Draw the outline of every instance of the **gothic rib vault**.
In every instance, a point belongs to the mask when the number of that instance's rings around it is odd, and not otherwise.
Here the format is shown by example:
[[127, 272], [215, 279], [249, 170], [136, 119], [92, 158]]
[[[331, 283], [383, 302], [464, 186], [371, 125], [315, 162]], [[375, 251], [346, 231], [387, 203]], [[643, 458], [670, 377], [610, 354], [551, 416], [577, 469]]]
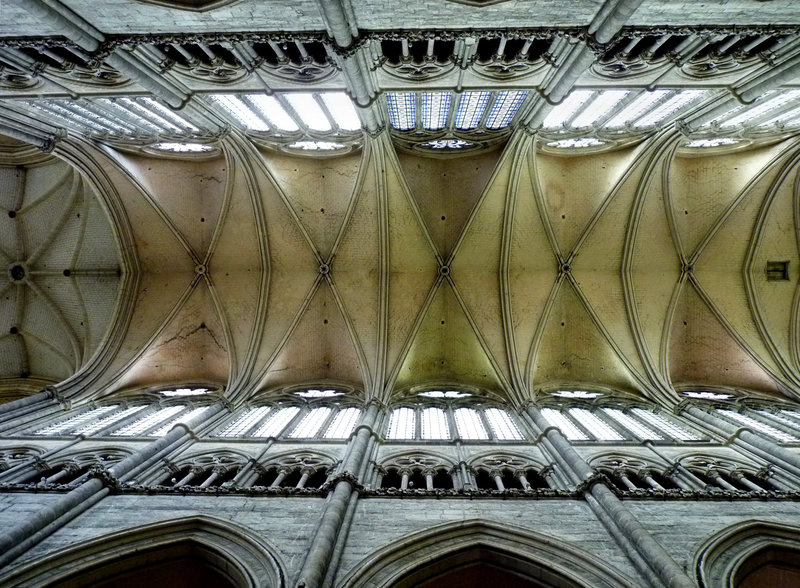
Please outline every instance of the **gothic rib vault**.
[[238, 586], [433, 586], [443, 573], [467, 574], [481, 564], [552, 585], [714, 588], [776, 573], [785, 563], [797, 579], [800, 475], [800, 9], [795, 1], [511, 0], [469, 6], [470, 0], [420, 0], [406, 5], [376, 0], [2, 0], [0, 18], [0, 586], [108, 580], [138, 568], [155, 578], [162, 562], [191, 555], [184, 579], [207, 570]]
[[[86, 146], [129, 220], [136, 258], [125, 266], [113, 255], [107, 228], [82, 240], [83, 247], [102, 259], [86, 269], [94, 277], [93, 303], [84, 307], [85, 317], [101, 322], [92, 331], [94, 350], [115, 302], [132, 316], [113, 356], [96, 376], [95, 390], [139, 388], [180, 380], [226, 386], [230, 400], [242, 400], [252, 391], [312, 382], [339, 383], [386, 402], [395, 390], [455, 382], [522, 403], [539, 390], [590, 384], [637, 394], [668, 405], [683, 386], [734, 387], [794, 397], [798, 388], [797, 273], [787, 281], [767, 281], [764, 267], [774, 258], [798, 267], [796, 234], [791, 221], [797, 204], [795, 139], [721, 156], [691, 157], [676, 152], [677, 134], [664, 133], [626, 148], [585, 156], [559, 156], [537, 152], [530, 137], [518, 134], [502, 149], [450, 159], [435, 159], [395, 150], [385, 138], [367, 139], [361, 152], [333, 159], [294, 158], [259, 149], [241, 137], [225, 139], [220, 157], [184, 162], [118, 153]], [[57, 341], [72, 331], [51, 302], [54, 318], [34, 326], [11, 314], [5, 319], [3, 341], [13, 350], [14, 342]], [[22, 231], [23, 223], [45, 206], [7, 204], [4, 224]], [[63, 373], [33, 368], [30, 377], [56, 382], [79, 372], [91, 355], [88, 350]], [[46, 249], [54, 229], [29, 236], [31, 249]], [[6, 295], [25, 296], [9, 272], [1, 278]], [[6, 364], [4, 377], [17, 380], [25, 354]], [[33, 169], [54, 179], [63, 173], [64, 164]], [[56, 268], [57, 279], [80, 284], [80, 265], [67, 277], [60, 269]], [[99, 204], [91, 187], [74, 187], [88, 203]], [[46, 182], [29, 173], [26, 195]], [[119, 294], [107, 285], [119, 281], [132, 285]], [[42, 295], [33, 276], [25, 283]]]

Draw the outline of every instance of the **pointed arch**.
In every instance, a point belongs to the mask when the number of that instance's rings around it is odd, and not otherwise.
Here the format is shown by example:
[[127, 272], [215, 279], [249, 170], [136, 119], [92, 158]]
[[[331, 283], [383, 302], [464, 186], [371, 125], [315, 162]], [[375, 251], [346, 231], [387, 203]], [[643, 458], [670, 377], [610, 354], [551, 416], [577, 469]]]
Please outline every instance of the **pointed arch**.
[[0, 585], [31, 587], [61, 585], [66, 582], [71, 586], [105, 585], [121, 575], [140, 569], [147, 569], [184, 557], [190, 557], [203, 563], [206, 567], [238, 588], [284, 588], [286, 575], [284, 567], [272, 547], [246, 529], [214, 517], [200, 515], [163, 521], [134, 528], [117, 531], [37, 559], [7, 574], [0, 576]]
[[636, 585], [633, 581], [598, 558], [557, 539], [509, 525], [476, 520], [467, 520], [437, 526], [409, 536], [401, 541], [393, 543], [369, 555], [353, 568], [338, 584], [343, 588], [354, 588], [362, 586], [381, 588], [415, 586], [444, 572], [457, 570], [477, 562], [498, 566], [535, 582], [545, 582], [564, 587], [632, 587]]
[[699, 548], [694, 559], [694, 565], [701, 588], [731, 587], [736, 586], [760, 566], [774, 562], [786, 562], [787, 557], [792, 559], [791, 564], [794, 579], [800, 576], [800, 527], [792, 525], [760, 520], [750, 520], [737, 523], [719, 531], [707, 539]]

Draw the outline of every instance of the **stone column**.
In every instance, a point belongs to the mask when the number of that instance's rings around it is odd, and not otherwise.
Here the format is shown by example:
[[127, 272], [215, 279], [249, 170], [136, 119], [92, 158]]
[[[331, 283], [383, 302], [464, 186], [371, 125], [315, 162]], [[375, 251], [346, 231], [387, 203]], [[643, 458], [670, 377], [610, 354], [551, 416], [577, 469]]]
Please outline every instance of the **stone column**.
[[535, 405], [527, 405], [526, 412], [535, 426], [549, 442], [551, 447], [571, 470], [573, 475], [581, 481], [582, 491], [593, 511], [612, 528], [608, 530], [615, 536], [624, 538], [622, 545], [633, 562], [645, 562], [652, 572], [657, 574], [662, 583], [671, 588], [694, 588], [695, 584], [647, 530], [625, 507], [612, 491], [598, 478], [593, 470], [568, 442], [559, 429], [550, 425]]
[[278, 474], [269, 487], [272, 488], [279, 487], [283, 480], [288, 474], [288, 470], [284, 468], [278, 469]]
[[759, 492], [763, 492], [765, 490], [752, 482], [745, 476], [743, 472], [739, 471], [734, 471], [730, 473], [731, 477], [749, 489], [753, 491]]
[[496, 487], [498, 491], [504, 491], [505, 489], [500, 472], [494, 469], [490, 474], [495, 482]]
[[407, 469], [403, 469], [398, 472], [401, 474], [401, 481], [400, 490], [404, 490], [408, 489], [408, 484], [410, 475], [410, 471]]
[[652, 477], [652, 472], [648, 470], [644, 469], [639, 472], [639, 476], [653, 489], [661, 490], [665, 489]]
[[264, 448], [257, 457], [250, 460], [237, 474], [230, 485], [237, 486], [248, 487], [253, 485], [261, 473], [260, 468], [260, 463], [274, 443], [275, 437], [269, 437]]
[[516, 476], [522, 486], [523, 490], [528, 490], [532, 488], [526, 477], [524, 471], [520, 470], [520, 471], [516, 472]]
[[335, 548], [350, 501], [355, 489], [353, 483], [357, 473], [361, 470], [374, 426], [379, 415], [379, 409], [377, 403], [372, 403], [367, 408], [349, 443], [340, 471], [333, 479], [337, 480], [325, 506], [319, 525], [295, 584], [296, 588], [317, 588], [322, 586]]
[[60, 410], [63, 399], [54, 387], [49, 387], [34, 395], [0, 405], [0, 433], [4, 433], [26, 424], [32, 420], [37, 419], [56, 413]]
[[710, 480], [711, 480], [718, 486], [726, 490], [738, 492], [740, 490], [734, 486], [721, 477], [720, 472], [717, 470], [712, 468], [707, 470], [707, 474]]

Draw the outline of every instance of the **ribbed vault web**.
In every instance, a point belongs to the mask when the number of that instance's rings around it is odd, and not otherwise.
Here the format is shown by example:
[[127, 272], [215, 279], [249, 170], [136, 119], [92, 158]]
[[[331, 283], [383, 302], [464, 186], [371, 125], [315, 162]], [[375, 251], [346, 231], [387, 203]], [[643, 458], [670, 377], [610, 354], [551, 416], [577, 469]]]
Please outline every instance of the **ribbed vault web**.
[[[539, 152], [530, 136], [516, 135], [501, 149], [454, 158], [434, 158], [397, 151], [384, 134], [367, 141], [360, 153], [325, 159], [294, 158], [259, 148], [237, 134], [226, 139], [218, 158], [177, 162], [145, 156], [97, 153], [131, 222], [141, 271], [131, 321], [114, 359], [101, 375], [100, 389], [108, 391], [181, 380], [226, 385], [229, 397], [242, 400], [257, 391], [311, 383], [341, 384], [383, 400], [418, 386], [438, 384], [483, 389], [520, 402], [542, 389], [585, 385], [614, 388], [671, 403], [674, 387], [739, 386], [763, 392], [794, 394], [798, 387], [797, 339], [791, 326], [797, 314], [797, 274], [790, 271], [788, 281], [767, 282], [764, 267], [773, 258], [799, 263], [793, 212], [797, 206], [795, 142], [791, 140], [723, 156], [692, 157], [676, 152], [677, 135], [667, 131], [634, 146], [585, 156], [556, 156]], [[76, 372], [82, 363], [62, 361], [65, 376]], [[92, 267], [102, 267], [108, 253], [98, 250]], [[3, 275], [6, 291], [17, 288]], [[60, 353], [70, 358], [67, 338]], [[35, 337], [47, 337], [31, 323]]]
[[114, 234], [105, 212], [93, 189], [79, 173], [68, 164], [53, 157], [29, 154], [15, 162], [12, 158], [0, 163], [0, 322], [0, 380], [16, 381], [21, 388], [37, 387], [64, 380], [84, 367], [102, 342], [114, 313], [120, 284], [120, 260]]

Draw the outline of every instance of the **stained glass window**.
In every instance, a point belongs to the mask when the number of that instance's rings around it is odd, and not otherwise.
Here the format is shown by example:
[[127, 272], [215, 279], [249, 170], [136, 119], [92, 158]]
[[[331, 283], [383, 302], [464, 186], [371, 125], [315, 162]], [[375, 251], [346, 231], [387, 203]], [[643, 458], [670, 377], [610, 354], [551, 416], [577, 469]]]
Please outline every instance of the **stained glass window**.
[[145, 433], [167, 419], [182, 412], [187, 407], [184, 405], [172, 405], [172, 406], [161, 408], [147, 415], [143, 418], [131, 423], [112, 433], [113, 436], [137, 436]]
[[505, 410], [494, 408], [487, 408], [484, 413], [495, 438], [501, 440], [522, 440], [523, 436], [510, 416]]
[[267, 419], [252, 435], [254, 437], [274, 437], [280, 434], [289, 423], [301, 410], [297, 407], [286, 407], [275, 410], [269, 415]]
[[589, 439], [578, 427], [563, 414], [559, 411], [551, 408], [543, 408], [541, 411], [546, 420], [553, 426], [557, 427], [566, 437], [569, 441], [588, 441]]
[[439, 130], [446, 126], [449, 114], [449, 109], [452, 96], [450, 92], [423, 92], [422, 97], [421, 111], [422, 119], [422, 125], [425, 129], [432, 130]]
[[460, 94], [458, 108], [456, 112], [455, 125], [456, 129], [472, 129], [477, 127], [480, 123], [489, 100], [491, 93], [487, 91], [471, 91]]
[[35, 431], [35, 434], [42, 435], [46, 435], [69, 434], [69, 432], [74, 431], [89, 422], [117, 409], [119, 405], [108, 405], [89, 410], [77, 415], [40, 429]]
[[527, 95], [527, 91], [501, 91], [496, 94], [494, 102], [491, 107], [486, 123], [486, 127], [490, 129], [499, 129], [507, 127], [513, 119], [524, 100]]
[[416, 111], [415, 94], [406, 92], [388, 92], [386, 96], [387, 103], [390, 121], [394, 128], [400, 130], [409, 130], [415, 127], [416, 121]]
[[332, 411], [330, 407], [318, 407], [312, 409], [302, 418], [300, 422], [289, 435], [290, 438], [312, 438], [317, 434]]
[[253, 427], [265, 416], [270, 412], [272, 407], [264, 406], [248, 409], [245, 413], [231, 423], [217, 435], [221, 437], [235, 437], [243, 435]]

